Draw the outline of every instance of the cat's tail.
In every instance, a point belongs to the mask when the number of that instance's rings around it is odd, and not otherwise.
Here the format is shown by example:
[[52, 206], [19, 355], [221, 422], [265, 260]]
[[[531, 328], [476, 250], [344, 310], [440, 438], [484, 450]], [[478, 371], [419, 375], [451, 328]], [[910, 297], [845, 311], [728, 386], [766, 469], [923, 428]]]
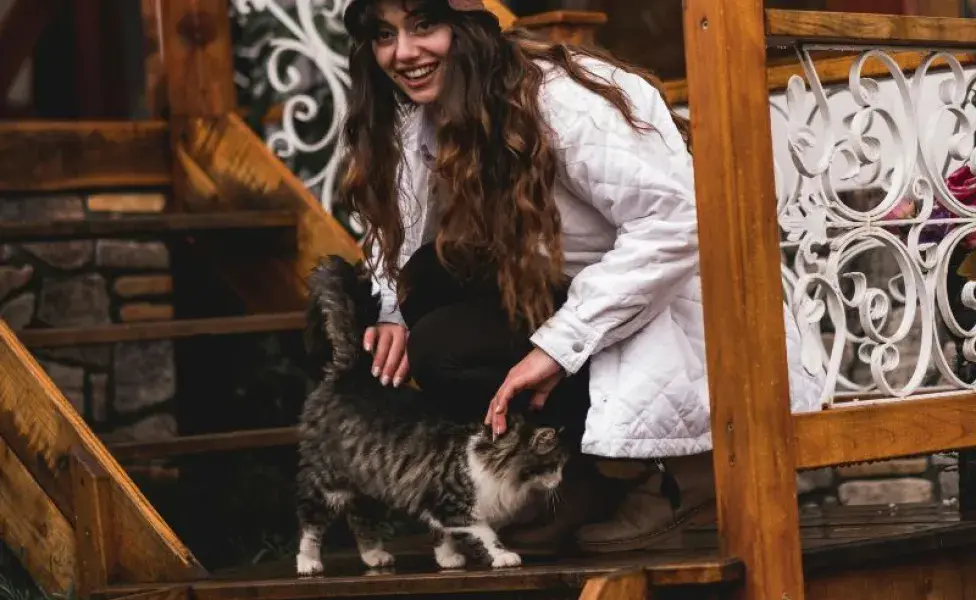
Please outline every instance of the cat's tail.
[[354, 366], [359, 355], [366, 326], [374, 324], [378, 316], [378, 299], [373, 296], [371, 278], [363, 263], [351, 264], [341, 257], [331, 255], [324, 258], [308, 277], [309, 300], [304, 338], [306, 349], [313, 368], [321, 374], [321, 369], [331, 364], [339, 371], [347, 371]]

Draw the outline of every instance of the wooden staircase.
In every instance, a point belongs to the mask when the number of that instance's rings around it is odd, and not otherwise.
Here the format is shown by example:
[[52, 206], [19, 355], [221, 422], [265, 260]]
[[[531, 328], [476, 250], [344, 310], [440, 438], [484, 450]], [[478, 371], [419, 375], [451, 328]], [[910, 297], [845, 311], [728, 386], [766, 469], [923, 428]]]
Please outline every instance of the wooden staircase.
[[[334, 253], [355, 261], [361, 254], [357, 245], [242, 120], [233, 101], [225, 0], [165, 0], [146, 13], [148, 32], [161, 32], [166, 53], [156, 56], [167, 74], [148, 95], [166, 99], [166, 118], [144, 122], [25, 122], [0, 125], [0, 193], [61, 192], [79, 190], [155, 190], [168, 196], [164, 212], [141, 216], [119, 215], [71, 221], [0, 222], [0, 241], [13, 243], [122, 237], [173, 240], [224, 280], [246, 307], [246, 313], [145, 322], [15, 331], [0, 322], [0, 534], [45, 591], [73, 591], [83, 598], [151, 600], [229, 600], [242, 597], [264, 600], [402, 596], [623, 599], [765, 598], [755, 582], [780, 567], [759, 559], [775, 555], [778, 542], [799, 552], [807, 599], [856, 597], [862, 600], [976, 597], [976, 524], [962, 520], [958, 512], [935, 509], [842, 509], [829, 513], [800, 512], [796, 538], [761, 539], [767, 525], [786, 532], [785, 522], [759, 513], [778, 514], [757, 482], [736, 482], [728, 469], [719, 484], [754, 495], [727, 496], [723, 525], [693, 519], [671, 545], [655, 551], [602, 556], [529, 557], [519, 569], [437, 572], [424, 541], [405, 539], [396, 572], [368, 572], [351, 551], [332, 553], [324, 577], [297, 579], [291, 561], [225, 571], [207, 570], [150, 503], [123, 466], [138, 461], [293, 446], [298, 436], [293, 427], [201, 433], [164, 440], [102, 443], [41, 367], [32, 350], [81, 345], [170, 339], [197, 340], [248, 333], [296, 331], [304, 326], [305, 276], [321, 256]], [[800, 417], [776, 431], [789, 451], [784, 472], [839, 463], [976, 445], [976, 427], [923, 438], [902, 435], [920, 423], [973, 422], [968, 397], [949, 405], [941, 401], [912, 410], [901, 407]], [[591, 42], [600, 15], [562, 12], [519, 21], [494, 2], [503, 24], [527, 26], [551, 36]], [[768, 481], [763, 452], [747, 437], [766, 433], [763, 417], [731, 415], [748, 424], [735, 442], [749, 475]], [[701, 77], [697, 82], [671, 84], [668, 89], [679, 96], [704, 89]], [[856, 426], [859, 432], [836, 444], [834, 431], [850, 432]]]

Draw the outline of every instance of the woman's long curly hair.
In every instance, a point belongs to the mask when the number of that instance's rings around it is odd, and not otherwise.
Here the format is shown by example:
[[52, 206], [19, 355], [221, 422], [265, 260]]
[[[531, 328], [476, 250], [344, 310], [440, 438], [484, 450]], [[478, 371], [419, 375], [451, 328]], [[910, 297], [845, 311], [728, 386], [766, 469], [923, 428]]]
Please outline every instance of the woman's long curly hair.
[[[435, 169], [443, 208], [435, 244], [441, 262], [460, 277], [474, 276], [488, 264], [495, 270], [502, 303], [512, 323], [534, 329], [553, 314], [553, 290], [564, 284], [560, 218], [553, 196], [558, 161], [539, 104], [539, 93], [545, 73], [537, 61], [560, 67], [575, 81], [609, 101], [636, 130], [648, 131], [650, 126], [636, 118], [626, 95], [616, 86], [581, 67], [573, 56], [594, 57], [636, 74], [658, 88], [660, 83], [649, 73], [594, 49], [542, 42], [521, 31], [502, 32], [494, 15], [483, 11], [452, 11], [445, 0], [420, 0], [414, 10], [432, 22], [450, 24], [454, 34], [442, 94], [438, 100], [435, 120], [438, 150]], [[369, 257], [375, 244], [386, 275], [397, 282], [401, 297], [408, 282], [401, 281], [398, 259], [405, 235], [398, 198], [398, 170], [402, 151], [401, 127], [405, 114], [415, 108], [377, 64], [371, 45], [378, 27], [374, 1], [358, 12], [350, 61], [352, 88], [350, 106], [343, 133], [346, 147], [345, 171], [338, 190], [339, 200], [365, 223], [364, 249]], [[686, 142], [690, 142], [687, 121], [672, 112], [672, 116]]]

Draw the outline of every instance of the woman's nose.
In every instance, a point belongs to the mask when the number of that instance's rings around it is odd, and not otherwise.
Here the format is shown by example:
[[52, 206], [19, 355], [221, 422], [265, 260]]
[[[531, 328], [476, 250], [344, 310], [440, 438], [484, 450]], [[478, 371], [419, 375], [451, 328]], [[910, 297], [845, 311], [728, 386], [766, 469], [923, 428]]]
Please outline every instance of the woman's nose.
[[420, 54], [418, 46], [411, 35], [400, 34], [397, 39], [395, 51], [395, 59], [399, 62], [408, 62], [417, 58]]

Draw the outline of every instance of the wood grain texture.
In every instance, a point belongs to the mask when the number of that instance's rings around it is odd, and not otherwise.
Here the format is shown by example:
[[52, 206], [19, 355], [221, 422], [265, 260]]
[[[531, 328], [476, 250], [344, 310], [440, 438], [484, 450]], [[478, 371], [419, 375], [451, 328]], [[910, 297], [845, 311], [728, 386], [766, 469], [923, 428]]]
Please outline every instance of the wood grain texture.
[[617, 573], [588, 580], [579, 596], [579, 600], [653, 600], [653, 595], [649, 593], [646, 577], [642, 571], [632, 571], [621, 573]]
[[140, 441], [115, 443], [108, 446], [113, 455], [121, 462], [136, 460], [215, 453], [249, 449], [296, 445], [299, 440], [299, 431], [297, 427], [282, 427], [270, 429], [242, 430], [229, 432], [183, 436], [155, 441]]
[[[221, 199], [235, 210], [253, 208], [290, 210], [297, 215], [297, 251], [293, 256], [255, 259], [245, 263], [229, 255], [221, 256], [219, 247], [210, 255], [219, 261], [220, 272], [234, 281], [234, 286], [253, 312], [295, 310], [304, 307], [307, 290], [306, 277], [325, 255], [339, 255], [354, 263], [362, 258], [361, 248], [336, 220], [324, 210], [319, 201], [289, 169], [265, 145], [235, 113], [219, 119], [187, 119], [180, 133], [178, 152], [183, 152], [206, 175]], [[190, 211], [198, 209], [190, 204], [184, 207]], [[192, 203], [192, 198], [184, 196], [184, 202]]]
[[47, 495], [70, 522], [74, 523], [73, 483], [70, 475], [69, 456], [75, 450], [87, 453], [93, 462], [111, 478], [111, 505], [114, 531], [126, 542], [119, 548], [118, 575], [122, 581], [174, 581], [205, 576], [206, 572], [149, 503], [140, 491], [5, 323], [0, 320], [0, 434]]
[[32, 349], [142, 341], [185, 338], [212, 335], [222, 335], [299, 330], [305, 326], [305, 316], [303, 311], [277, 314], [265, 314], [138, 323], [125, 323], [97, 326], [70, 328], [29, 329], [18, 332], [21, 343]]
[[826, 411], [793, 416], [793, 433], [796, 450], [795, 463], [797, 469], [806, 469], [832, 465], [976, 447], [976, 393], [964, 393], [942, 397], [897, 401], [892, 403], [836, 408]]
[[162, 121], [103, 122], [19, 121], [0, 123], [0, 174], [0, 192], [35, 191], [57, 191], [101, 187], [167, 186], [172, 181], [168, 125]]
[[[857, 58], [856, 56], [842, 56], [817, 59], [814, 62], [822, 85], [847, 84], [851, 66]], [[797, 63], [772, 66], [767, 68], [767, 89], [771, 94], [785, 90], [791, 77], [797, 75], [805, 78], [802, 67]], [[675, 104], [687, 104], [687, 79], [663, 81], [663, 91], [669, 101]], [[890, 54], [891, 58], [897, 63], [902, 71], [908, 73], [914, 72], [921, 64], [924, 55], [916, 51], [903, 51]], [[863, 77], [884, 78], [890, 77], [890, 71], [878, 61], [872, 60], [866, 63], [861, 72]], [[976, 63], [976, 55], [959, 53], [954, 55], [964, 67]], [[945, 60], [940, 58], [933, 62], [928, 72], [944, 71], [947, 67]]]
[[144, 71], [145, 75], [143, 101], [148, 112], [154, 118], [162, 117], [167, 108], [168, 103], [164, 57], [164, 48], [162, 42], [162, 0], [140, 0], [141, 4], [142, 29], [145, 48], [144, 57]]
[[63, 239], [115, 238], [149, 234], [181, 234], [231, 231], [235, 230], [246, 231], [278, 229], [288, 232], [296, 226], [297, 220], [295, 213], [283, 210], [244, 211], [196, 214], [168, 213], [153, 215], [143, 215], [114, 218], [92, 218], [85, 220], [34, 222], [0, 222], [0, 238], [7, 242], [51, 241]]
[[118, 556], [118, 544], [122, 541], [115, 534], [112, 516], [112, 482], [108, 475], [88, 456], [77, 450], [70, 455], [70, 467], [75, 517], [76, 564], [77, 570], [75, 589], [80, 597], [87, 598], [93, 591], [104, 587], [114, 580]]
[[833, 600], [843, 598], [850, 598], [858, 600], [968, 600], [976, 597], [976, 553], [973, 548], [951, 553], [935, 551], [897, 560], [879, 561], [869, 566], [860, 566], [856, 569], [837, 568], [830, 571], [824, 571], [808, 579], [806, 600]]
[[0, 537], [42, 589], [49, 593], [64, 593], [70, 589], [75, 579], [76, 546], [71, 524], [44, 491], [7, 443], [0, 436]]
[[166, 195], [162, 193], [100, 193], [88, 195], [87, 204], [90, 211], [95, 212], [120, 213], [160, 213], [166, 208]]
[[233, 68], [227, 0], [164, 0], [161, 7], [161, 33], [163, 41], [166, 85], [170, 118], [181, 117], [219, 116], [233, 110], [236, 105], [236, 92], [233, 81]]
[[921, 46], [971, 48], [976, 47], [976, 32], [971, 19], [959, 18], [840, 12], [800, 11], [768, 9], [765, 16], [768, 42], [773, 45], [806, 42], [860, 44], [875, 44], [891, 46]]
[[789, 394], [777, 221], [766, 75], [766, 63], [762, 0], [685, 0], [684, 29], [690, 104], [693, 108], [692, 136], [695, 141], [694, 164], [697, 172], [709, 174], [695, 179], [699, 228], [707, 366], [710, 395], [719, 524], [723, 556], [738, 556], [747, 565], [743, 599], [803, 598], [803, 587]]

